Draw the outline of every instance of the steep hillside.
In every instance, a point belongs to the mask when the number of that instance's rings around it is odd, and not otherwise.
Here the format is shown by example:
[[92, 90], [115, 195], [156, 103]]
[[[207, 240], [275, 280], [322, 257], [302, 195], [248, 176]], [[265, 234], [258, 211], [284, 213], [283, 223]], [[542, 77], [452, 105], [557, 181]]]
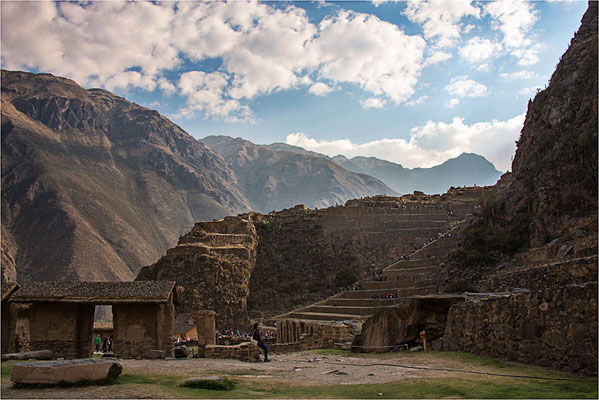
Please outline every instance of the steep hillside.
[[132, 280], [141, 266], [153, 262], [196, 221], [248, 210], [249, 205], [238, 191], [235, 177], [222, 158], [155, 111], [137, 105], [101, 89], [86, 90], [70, 80], [47, 74], [2, 71], [2, 278], [20, 280]]
[[235, 139], [225, 136], [210, 136], [200, 140], [205, 144], [223, 156], [231, 169], [235, 172], [247, 198], [254, 210], [264, 212], [289, 207], [301, 202], [309, 207], [327, 207], [338, 203], [342, 204], [349, 199], [379, 194], [394, 194], [394, 191], [378, 180], [369, 176], [350, 172], [328, 159], [324, 158], [284, 151], [273, 151], [240, 138]]

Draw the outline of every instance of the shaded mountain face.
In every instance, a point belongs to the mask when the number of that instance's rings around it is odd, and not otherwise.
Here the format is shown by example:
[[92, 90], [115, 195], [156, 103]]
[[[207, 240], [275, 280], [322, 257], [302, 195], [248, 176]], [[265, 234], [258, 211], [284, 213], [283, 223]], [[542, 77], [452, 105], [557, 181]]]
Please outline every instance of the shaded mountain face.
[[533, 101], [529, 102], [527, 114], [512, 166], [512, 179], [507, 206], [507, 218], [512, 221], [527, 220], [532, 245], [539, 245], [562, 234], [563, 227], [574, 219], [597, 212], [597, 175], [598, 87], [597, 83], [598, 65], [597, 15], [598, 3], [591, 0], [580, 27], [566, 52], [561, 58], [547, 88], [536, 95]]
[[396, 194], [393, 190], [377, 179], [370, 176], [351, 172], [329, 159], [286, 151], [274, 151], [239, 138], [235, 139], [227, 136], [209, 136], [200, 140], [224, 157], [230, 168], [234, 171], [246, 197], [254, 210], [263, 212], [290, 207], [301, 203], [310, 208], [318, 207], [322, 208], [337, 204], [343, 204], [349, 199], [381, 194]]
[[70, 80], [46, 74], [2, 71], [2, 279], [35, 280], [131, 280], [142, 266], [152, 263], [198, 220], [209, 219], [248, 210], [250, 205], [239, 192], [236, 177], [221, 157], [155, 111], [137, 105], [101, 89], [86, 90]]

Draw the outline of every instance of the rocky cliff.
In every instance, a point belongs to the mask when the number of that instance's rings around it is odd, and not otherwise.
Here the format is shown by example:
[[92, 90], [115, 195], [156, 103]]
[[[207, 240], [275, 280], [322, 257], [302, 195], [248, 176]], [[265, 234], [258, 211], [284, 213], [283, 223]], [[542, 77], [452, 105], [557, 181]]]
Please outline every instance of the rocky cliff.
[[247, 210], [250, 206], [239, 193], [234, 175], [222, 158], [155, 111], [137, 105], [101, 89], [86, 90], [70, 80], [46, 74], [2, 71], [2, 278], [20, 280], [131, 280], [141, 267], [158, 259], [195, 221]]
[[561, 58], [547, 88], [537, 94], [529, 104], [526, 118], [512, 166], [513, 184], [509, 191], [506, 212], [508, 221], [526, 218], [532, 246], [545, 243], [564, 233], [564, 225], [573, 219], [597, 212], [597, 117], [598, 113], [597, 92], [598, 59], [597, 46], [597, 2], [591, 0], [580, 27], [566, 52]]

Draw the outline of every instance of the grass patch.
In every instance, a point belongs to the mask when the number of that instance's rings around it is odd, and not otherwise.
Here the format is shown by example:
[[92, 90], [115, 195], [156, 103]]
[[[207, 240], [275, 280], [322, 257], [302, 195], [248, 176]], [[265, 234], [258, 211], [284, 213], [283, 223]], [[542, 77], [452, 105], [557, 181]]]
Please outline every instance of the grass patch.
[[183, 383], [181, 386], [186, 387], [197, 389], [218, 390], [224, 390], [226, 391], [231, 390], [235, 387], [235, 383], [226, 378], [222, 381], [210, 380], [204, 380], [188, 382]]

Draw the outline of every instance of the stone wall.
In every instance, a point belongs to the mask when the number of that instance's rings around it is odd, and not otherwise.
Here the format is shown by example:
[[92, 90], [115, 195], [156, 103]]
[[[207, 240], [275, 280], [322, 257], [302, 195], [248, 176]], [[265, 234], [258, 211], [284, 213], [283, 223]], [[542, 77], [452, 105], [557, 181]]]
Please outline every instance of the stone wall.
[[444, 350], [461, 350], [483, 355], [589, 375], [597, 375], [597, 282], [590, 282], [583, 285], [568, 285], [559, 289], [552, 288], [504, 297], [472, 301], [455, 304], [450, 308], [444, 335]]
[[237, 345], [226, 346], [220, 345], [206, 345], [203, 350], [203, 354], [205, 358], [222, 359], [235, 359], [243, 361], [253, 362], [260, 361], [260, 357], [262, 350], [257, 346], [253, 345], [249, 342], [245, 342]]
[[171, 340], [173, 336], [174, 324], [174, 305], [170, 302], [165, 304], [152, 304], [126, 303], [113, 305], [114, 344], [113, 346], [115, 355], [124, 358], [130, 358], [147, 357], [150, 350], [165, 350], [169, 356], [173, 350]]
[[94, 306], [89, 304], [57, 303], [36, 303], [29, 306], [30, 330], [30, 346], [32, 351], [48, 349], [53, 351], [53, 357], [76, 358], [85, 358], [90, 357], [90, 342], [92, 333], [94, 310]]

